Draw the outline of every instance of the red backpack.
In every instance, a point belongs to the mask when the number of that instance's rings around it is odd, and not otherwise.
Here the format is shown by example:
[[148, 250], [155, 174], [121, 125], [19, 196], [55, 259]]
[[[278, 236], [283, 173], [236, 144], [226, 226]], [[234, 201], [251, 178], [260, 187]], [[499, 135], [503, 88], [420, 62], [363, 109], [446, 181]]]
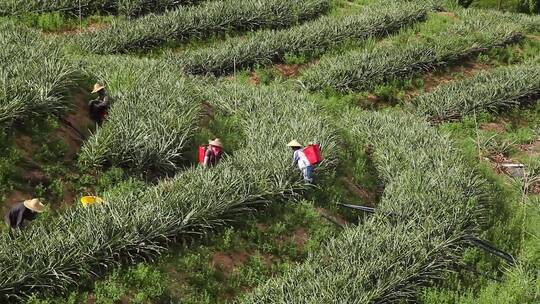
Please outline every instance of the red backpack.
[[303, 151], [311, 166], [312, 165], [313, 166], [319, 164], [322, 160], [322, 158], [319, 146], [316, 144], [312, 144], [305, 147]]
[[198, 151], [198, 160], [199, 164], [203, 165], [207, 149], [208, 149], [208, 146], [199, 146]]

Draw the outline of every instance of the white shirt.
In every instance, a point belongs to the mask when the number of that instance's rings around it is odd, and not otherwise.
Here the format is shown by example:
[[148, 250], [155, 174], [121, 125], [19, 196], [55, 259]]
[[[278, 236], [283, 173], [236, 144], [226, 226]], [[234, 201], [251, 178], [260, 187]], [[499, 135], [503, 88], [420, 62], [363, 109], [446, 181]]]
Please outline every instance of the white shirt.
[[294, 151], [293, 158], [293, 164], [298, 165], [299, 169], [301, 169], [301, 170], [309, 166], [310, 166], [310, 164], [305, 154], [302, 149], [297, 149], [299, 150]]

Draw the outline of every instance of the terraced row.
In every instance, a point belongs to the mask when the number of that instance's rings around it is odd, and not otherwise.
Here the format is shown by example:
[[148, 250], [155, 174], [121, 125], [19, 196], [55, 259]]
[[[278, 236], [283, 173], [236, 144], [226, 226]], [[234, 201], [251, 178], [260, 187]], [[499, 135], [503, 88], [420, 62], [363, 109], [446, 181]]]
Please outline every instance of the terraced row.
[[459, 117], [477, 111], [490, 111], [527, 101], [536, 101], [540, 96], [539, 63], [532, 61], [520, 65], [505, 67], [481, 73], [471, 78], [444, 85], [413, 100], [410, 111], [420, 115], [393, 110], [385, 113], [353, 111], [346, 114], [341, 122], [343, 133], [349, 135], [349, 142], [358, 142], [358, 149], [371, 149], [371, 157], [386, 188], [375, 215], [357, 227], [346, 229], [342, 235], [330, 242], [325, 248], [309, 257], [308, 261], [280, 278], [273, 279], [243, 299], [243, 303], [375, 303], [400, 302], [414, 299], [419, 286], [427, 284], [436, 279], [458, 258], [463, 248], [468, 245], [468, 237], [477, 234], [479, 225], [483, 220], [481, 211], [486, 202], [487, 193], [484, 189], [484, 181], [475, 174], [475, 169], [466, 162], [448, 138], [431, 127], [428, 120]]
[[322, 90], [328, 88], [343, 92], [369, 90], [388, 81], [407, 77], [463, 60], [471, 56], [497, 47], [501, 47], [521, 40], [525, 32], [531, 29], [528, 17], [516, 23], [513, 17], [505, 19], [503, 15], [486, 13], [478, 10], [465, 10], [459, 12], [458, 17], [462, 20], [445, 31], [424, 39], [411, 34], [408, 41], [392, 41], [378, 45], [371, 49], [363, 50], [355, 50], [339, 56], [325, 58], [317, 65], [305, 71], [301, 81], [306, 88], [312, 91]]
[[501, 108], [518, 105], [534, 101], [540, 97], [540, 63], [538, 59], [528, 61], [524, 63], [482, 72], [469, 78], [439, 86], [429, 93], [422, 94], [411, 100], [410, 110], [421, 115], [426, 115], [430, 121], [438, 122], [455, 119], [481, 111], [495, 111]]
[[177, 42], [192, 39], [199, 39], [235, 31], [247, 31], [264, 28], [284, 28], [315, 17], [327, 11], [329, 7], [329, 0], [310, 0], [302, 1], [280, 0], [220, 0], [209, 2], [196, 6], [170, 11], [160, 15], [151, 15], [132, 21], [116, 21], [108, 28], [96, 31], [83, 33], [72, 37], [72, 42], [77, 45], [85, 51], [106, 54], [147, 50], [168, 42]]
[[161, 176], [177, 172], [183, 160], [184, 150], [198, 127], [202, 109], [201, 97], [194, 94], [194, 85], [190, 82], [178, 77], [178, 71], [163, 63], [148, 60], [114, 56], [100, 56], [85, 61], [86, 73], [90, 78], [98, 80], [106, 85], [114, 101], [109, 113], [107, 121], [87, 139], [80, 153], [80, 161], [84, 164], [97, 168], [107, 165], [128, 168], [136, 173], [157, 173]]
[[0, 65], [0, 83], [0, 126], [10, 126], [14, 121], [34, 118], [40, 116], [60, 114], [71, 108], [71, 104], [65, 97], [68, 87], [72, 85], [75, 74], [75, 70], [59, 47], [43, 39], [38, 32], [27, 29], [20, 29], [9, 23], [0, 23], [0, 30]]
[[[479, 203], [483, 195], [483, 181], [475, 175], [474, 170], [466, 163], [447, 137], [440, 134], [426, 122], [412, 115], [400, 113], [371, 113], [354, 111], [343, 116], [343, 131], [349, 134], [351, 141], [360, 143], [357, 148], [373, 147], [372, 159], [386, 188], [377, 209], [380, 211], [357, 227], [348, 229], [321, 250], [309, 257], [308, 261], [284, 276], [270, 281], [255, 291], [244, 303], [379, 303], [398, 302], [412, 299], [418, 287], [439, 276], [459, 255], [463, 247], [465, 237], [477, 232], [479, 213]], [[394, 216], [387, 216], [390, 211]]]
[[0, 16], [7, 16], [22, 15], [32, 13], [38, 13], [57, 12], [65, 15], [80, 16], [86, 16], [94, 14], [118, 14], [133, 17], [152, 12], [162, 12], [183, 5], [194, 4], [203, 0], [81, 0], [29, 0], [25, 1], [11, 0], [3, 0], [0, 4]]
[[350, 41], [360, 42], [372, 37], [377, 37], [386, 35], [425, 18], [429, 10], [433, 9], [434, 5], [429, 2], [399, 2], [381, 8], [379, 4], [364, 8], [360, 13], [347, 16], [328, 16], [288, 29], [276, 31], [268, 30], [258, 32], [248, 38], [242, 37], [229, 39], [224, 43], [218, 43], [212, 46], [172, 56], [173, 64], [180, 66], [187, 74], [208, 74], [219, 75], [233, 72], [236, 69], [251, 67], [255, 65], [266, 65], [276, 62], [283, 62], [286, 56], [294, 55], [315, 56], [320, 54], [332, 47]]
[[38, 290], [65, 290], [77, 284], [79, 276], [99, 273], [115, 265], [132, 262], [142, 258], [149, 259], [164, 251], [167, 244], [176, 239], [203, 234], [258, 205], [277, 203], [282, 199], [289, 199], [301, 194], [306, 187], [296, 169], [291, 165], [290, 152], [284, 145], [291, 138], [319, 142], [327, 158], [317, 174], [333, 171], [336, 159], [335, 151], [336, 141], [334, 133], [305, 95], [280, 90], [276, 88], [255, 89], [238, 86], [219, 85], [214, 88], [207, 86], [200, 93], [213, 103], [216, 110], [223, 111], [224, 115], [234, 115], [239, 118], [243, 132], [243, 147], [224, 159], [221, 164], [210, 170], [197, 167], [192, 167], [157, 185], [144, 187], [124, 185], [104, 195], [107, 204], [93, 208], [74, 207], [47, 222], [39, 222], [14, 237], [4, 234], [0, 238], [0, 299], [14, 299]]

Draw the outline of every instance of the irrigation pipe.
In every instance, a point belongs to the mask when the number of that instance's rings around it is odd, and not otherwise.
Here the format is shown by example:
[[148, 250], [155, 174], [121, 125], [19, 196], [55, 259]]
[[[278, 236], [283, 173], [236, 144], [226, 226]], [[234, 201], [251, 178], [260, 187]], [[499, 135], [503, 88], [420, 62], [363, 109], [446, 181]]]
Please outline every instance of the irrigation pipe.
[[[502, 259], [507, 262], [510, 266], [514, 266], [516, 262], [514, 257], [508, 253], [504, 251], [499, 249], [487, 241], [474, 236], [468, 236], [463, 239], [472, 245], [473, 245], [493, 255]], [[375, 208], [368, 207], [348, 204], [343, 204], [339, 203], [339, 205], [343, 206], [350, 209], [359, 210], [367, 213], [374, 214], [375, 212]], [[402, 217], [404, 216], [391, 212], [381, 212], [381, 213], [389, 215]]]

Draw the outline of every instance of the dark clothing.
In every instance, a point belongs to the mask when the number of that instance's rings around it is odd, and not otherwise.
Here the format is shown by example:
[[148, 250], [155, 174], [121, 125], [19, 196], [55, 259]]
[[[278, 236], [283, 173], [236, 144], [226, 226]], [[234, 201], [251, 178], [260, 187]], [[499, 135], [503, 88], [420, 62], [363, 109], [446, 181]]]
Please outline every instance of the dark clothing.
[[36, 218], [37, 213], [25, 207], [22, 202], [15, 205], [8, 213], [5, 218], [6, 224], [13, 229], [18, 228], [22, 228], [25, 220], [31, 221]]
[[221, 156], [222, 152], [214, 153], [214, 152], [211, 147], [208, 147], [205, 154], [205, 165], [209, 167], [215, 166], [219, 161], [221, 158]]
[[96, 122], [101, 125], [106, 117], [110, 106], [109, 98], [104, 88], [99, 93], [99, 97], [89, 102], [89, 108], [90, 118]]

